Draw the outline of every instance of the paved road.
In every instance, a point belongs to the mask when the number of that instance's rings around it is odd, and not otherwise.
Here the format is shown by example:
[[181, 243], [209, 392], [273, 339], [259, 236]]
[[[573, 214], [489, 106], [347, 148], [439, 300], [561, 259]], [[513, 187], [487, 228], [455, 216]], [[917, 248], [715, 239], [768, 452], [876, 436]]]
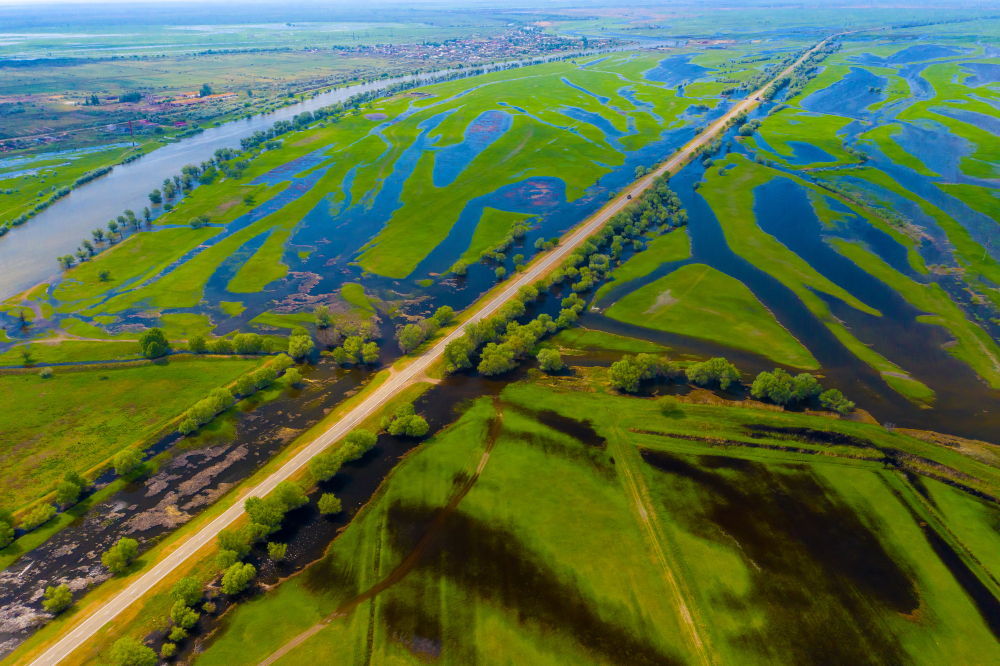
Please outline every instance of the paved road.
[[[531, 284], [560, 264], [587, 238], [598, 230], [628, 203], [628, 197], [635, 197], [651, 185], [655, 177], [678, 168], [701, 146], [712, 141], [725, 124], [742, 111], [750, 109], [760, 103], [754, 98], [742, 101], [679, 151], [659, 168], [621, 193], [615, 201], [597, 213], [555, 249], [532, 264], [528, 270], [514, 275], [502, 293], [494, 296], [468, 321], [477, 321], [490, 316], [515, 295], [519, 287]], [[34, 661], [32, 666], [53, 666], [60, 662], [201, 548], [214, 540], [217, 534], [244, 514], [241, 501], [209, 523], [127, 588], [83, 620], [38, 658]], [[264, 496], [307, 464], [309, 460], [356, 427], [384, 404], [411, 380], [425, 371], [442, 353], [446, 345], [465, 334], [461, 328], [439, 341], [436, 345], [391, 378], [337, 423], [245, 496]], [[775, 79], [789, 74], [795, 65], [834, 36], [832, 35], [812, 49]]]

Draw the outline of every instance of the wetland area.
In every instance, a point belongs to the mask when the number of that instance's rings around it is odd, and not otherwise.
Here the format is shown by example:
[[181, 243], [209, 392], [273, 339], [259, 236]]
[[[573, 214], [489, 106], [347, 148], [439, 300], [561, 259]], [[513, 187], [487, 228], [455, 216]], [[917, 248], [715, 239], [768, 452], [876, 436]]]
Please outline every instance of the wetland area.
[[[0, 527], [10, 527], [0, 555], [0, 659], [31, 664], [94, 612], [346, 420], [355, 432], [337, 441], [152, 586], [63, 663], [123, 665], [124, 644], [157, 660], [204, 666], [313, 663], [976, 664], [1000, 661], [1000, 115], [998, 19], [861, 30], [734, 32], [739, 38], [693, 38], [628, 17], [624, 22], [592, 17], [538, 27], [571, 39], [616, 34], [633, 40], [628, 47], [371, 82], [321, 93], [270, 114], [232, 120], [154, 151], [82, 186], [0, 237], [0, 383], [7, 398], [0, 420]], [[573, 250], [447, 347], [438, 344], [488, 300], [562, 250]], [[368, 401], [408, 367], [427, 361], [418, 374], [370, 410]], [[150, 216], [99, 235], [91, 230], [148, 202]], [[573, 230], [616, 205], [585, 243]], [[133, 538], [137, 549], [120, 568], [106, 555]], [[20, 158], [0, 162], [11, 174], [35, 167]], [[61, 584], [69, 590], [69, 608], [50, 603]], [[52, 260], [79, 245], [84, 236], [93, 251]], [[174, 584], [196, 587], [187, 602]]]

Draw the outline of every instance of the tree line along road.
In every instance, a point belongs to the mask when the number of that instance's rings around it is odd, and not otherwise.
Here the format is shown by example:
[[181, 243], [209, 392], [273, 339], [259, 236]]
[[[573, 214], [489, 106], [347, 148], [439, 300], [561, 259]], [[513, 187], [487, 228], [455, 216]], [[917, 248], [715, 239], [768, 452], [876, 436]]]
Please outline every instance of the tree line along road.
[[[712, 141], [732, 118], [759, 105], [759, 96], [824, 44], [843, 33], [825, 38], [779, 74], [753, 98], [743, 100], [686, 145], [657, 169], [621, 192], [617, 198], [587, 221], [549, 253], [535, 260], [525, 272], [518, 274], [500, 294], [484, 296], [485, 304], [465, 321], [472, 322], [489, 317], [517, 293], [519, 288], [533, 283], [555, 268], [591, 235], [597, 231], [632, 199], [648, 188], [656, 177], [680, 169], [698, 148]], [[33, 662], [31, 666], [54, 666], [88, 641], [104, 626], [110, 622], [200, 549], [213, 541], [220, 531], [229, 526], [243, 514], [243, 504], [239, 502], [220, 515], [161, 560], [131, 585], [75, 624], [64, 629], [62, 637]], [[442, 354], [447, 344], [464, 335], [463, 328], [457, 328], [388, 380], [340, 420], [266, 479], [247, 493], [244, 497], [263, 497], [304, 467], [309, 460], [355, 428], [415, 378], [425, 372]]]

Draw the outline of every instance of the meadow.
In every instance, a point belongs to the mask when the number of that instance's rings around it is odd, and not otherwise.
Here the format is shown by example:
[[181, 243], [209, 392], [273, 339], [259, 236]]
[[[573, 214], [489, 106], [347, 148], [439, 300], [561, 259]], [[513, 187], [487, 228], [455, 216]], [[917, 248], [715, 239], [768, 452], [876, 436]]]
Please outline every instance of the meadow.
[[10, 509], [18, 509], [52, 490], [69, 468], [84, 475], [104, 465], [122, 448], [152, 443], [183, 411], [202, 398], [213, 388], [227, 385], [244, 373], [260, 365], [261, 360], [252, 358], [204, 358], [182, 356], [152, 363], [57, 369], [49, 379], [33, 372], [0, 375], [0, 385], [6, 395], [18, 395], [19, 399], [6, 401], [0, 423], [0, 439], [4, 442], [2, 454], [6, 471], [0, 484], [0, 505]]
[[[275, 588], [255, 595], [227, 616], [195, 664], [256, 664], [273, 655], [279, 665], [309, 659], [419, 663], [430, 658], [443, 663], [620, 663], [626, 653], [630, 663], [816, 663], [824, 654], [857, 661], [886, 658], [922, 663], [967, 662], [1000, 650], [988, 620], [970, 597], [970, 585], [994, 589], [987, 572], [997, 566], [987, 529], [995, 514], [984, 502], [952, 486], [885, 468], [886, 456], [916, 455], [996, 484], [996, 471], [971, 458], [872, 425], [799, 414], [678, 402], [664, 413], [654, 400], [606, 394], [600, 373], [581, 382], [544, 380], [509, 385], [496, 401], [483, 397], [399, 465], [321, 560]], [[924, 483], [930, 484], [940, 505], [924, 501]], [[960, 533], [945, 529], [943, 520], [960, 519]]]

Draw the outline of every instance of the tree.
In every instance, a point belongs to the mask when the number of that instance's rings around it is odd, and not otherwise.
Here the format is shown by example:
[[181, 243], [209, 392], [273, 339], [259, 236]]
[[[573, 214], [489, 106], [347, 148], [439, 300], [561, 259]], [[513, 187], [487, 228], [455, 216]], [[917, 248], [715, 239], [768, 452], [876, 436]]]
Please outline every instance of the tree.
[[222, 591], [226, 594], [231, 595], [235, 595], [241, 592], [252, 582], [256, 575], [256, 569], [250, 564], [245, 564], [237, 562], [227, 569], [222, 579]]
[[375, 342], [367, 342], [362, 348], [362, 358], [365, 364], [373, 364], [378, 362], [380, 350], [378, 346]]
[[15, 533], [13, 524], [14, 520], [12, 514], [9, 510], [0, 510], [0, 548], [4, 548], [13, 542]]
[[495, 269], [495, 275], [497, 280], [503, 280], [506, 275], [506, 270], [504, 266], [500, 266]]
[[446, 345], [444, 352], [444, 359], [447, 371], [453, 373], [465, 369], [472, 368], [472, 363], [468, 355], [474, 350], [469, 336], [465, 335], [452, 341]]
[[204, 83], [201, 88], [199, 92], [199, 97], [207, 97], [212, 95], [212, 89], [208, 83]]
[[717, 357], [704, 362], [690, 365], [685, 372], [689, 380], [696, 384], [703, 386], [715, 381], [719, 382], [721, 388], [725, 390], [734, 382], [739, 381], [740, 374], [733, 364], [729, 363], [725, 358]]
[[541, 349], [537, 355], [540, 367], [543, 371], [551, 373], [559, 371], [563, 369], [564, 365], [561, 359], [561, 356], [557, 350], [553, 349]]
[[116, 474], [120, 476], [125, 476], [138, 468], [142, 462], [143, 455], [136, 448], [128, 447], [118, 452], [115, 456], [113, 462]]
[[317, 327], [321, 329], [327, 328], [331, 326], [333, 322], [328, 306], [324, 305], [319, 305], [314, 310], [314, 315]]
[[162, 329], [158, 328], [151, 328], [143, 332], [139, 338], [141, 353], [148, 358], [158, 358], [167, 354], [169, 350], [169, 344]]
[[201, 583], [198, 579], [192, 576], [188, 576], [183, 578], [172, 586], [170, 596], [177, 601], [182, 602], [187, 606], [194, 606], [203, 597], [203, 591]]
[[345, 355], [343, 361], [350, 363], [356, 363], [360, 361], [363, 356], [364, 340], [359, 336], [349, 336], [344, 343], [343, 350]]
[[176, 643], [166, 642], [161, 646], [160, 657], [164, 659], [170, 659], [176, 654], [177, 648]]
[[391, 420], [388, 430], [389, 435], [398, 436], [421, 437], [428, 433], [429, 427], [425, 419], [418, 415], [413, 414]]
[[478, 369], [481, 374], [488, 376], [500, 374], [509, 371], [518, 365], [514, 358], [515, 354], [513, 349], [506, 343], [497, 344], [491, 342], [482, 350], [481, 359]]
[[87, 239], [83, 239], [81, 243], [82, 247], [85, 249], [89, 256], [93, 256], [95, 252], [95, 248], [93, 244]]
[[317, 481], [326, 481], [333, 477], [339, 470], [342, 463], [341, 457], [335, 452], [326, 452], [313, 457], [308, 461], [308, 467], [311, 474]]
[[816, 378], [807, 373], [802, 373], [794, 378], [782, 369], [777, 368], [772, 372], [761, 372], [754, 381], [751, 388], [751, 394], [758, 399], [767, 398], [780, 405], [809, 398], [820, 393], [821, 388]]
[[463, 260], [459, 260], [451, 267], [451, 272], [459, 276], [463, 276], [467, 274], [468, 266], [468, 262]]
[[299, 384], [302, 380], [302, 376], [300, 371], [295, 368], [291, 368], [285, 372], [284, 376], [286, 381], [289, 386], [293, 386]]
[[162, 203], [162, 192], [158, 189], [154, 189], [148, 196], [152, 204], [158, 204]]
[[119, 227], [118, 223], [114, 220], [108, 221], [107, 227], [109, 231], [108, 237], [111, 239], [118, 233]]
[[185, 639], [188, 635], [188, 631], [182, 627], [178, 626], [174, 626], [171, 630], [170, 634], [168, 635], [168, 639], [172, 641], [179, 642]]
[[115, 574], [123, 572], [135, 558], [138, 553], [138, 542], [134, 539], [122, 537], [116, 544], [103, 553], [101, 558], [102, 564]]
[[65, 507], [71, 506], [77, 503], [81, 492], [80, 486], [68, 481], [64, 480], [59, 482], [56, 489], [56, 501], [61, 505]]
[[207, 345], [205, 337], [199, 334], [197, 334], [188, 339], [188, 350], [197, 353], [202, 353], [206, 351]]
[[272, 561], [277, 562], [284, 560], [287, 553], [287, 544], [273, 543], [268, 543], [267, 548], [268, 556]]
[[74, 259], [73, 255], [69, 254], [57, 257], [57, 261], [60, 263], [63, 269], [67, 269], [71, 267], [74, 263]]
[[419, 347], [425, 338], [424, 330], [419, 326], [415, 324], [407, 324], [401, 331], [398, 336], [399, 346], [403, 353], [407, 354]]
[[100, 281], [105, 282], [110, 281], [111, 277], [110, 271], [106, 269], [99, 271], [98, 276]]
[[186, 630], [194, 627], [199, 618], [199, 614], [188, 606], [183, 600], [178, 600], [173, 605], [170, 612], [170, 616], [175, 626], [181, 627]]
[[837, 389], [830, 389], [820, 394], [819, 398], [823, 407], [842, 414], [847, 414], [855, 408], [855, 403], [849, 400]]
[[44, 599], [42, 604], [46, 611], [55, 614], [59, 613], [70, 606], [73, 601], [72, 594], [67, 584], [63, 583], [57, 587], [50, 586], [45, 589], [44, 595]]
[[29, 511], [22, 519], [21, 526], [27, 533], [40, 526], [52, 518], [56, 513], [56, 509], [50, 504], [42, 504]]
[[151, 223], [152, 217], [152, 212], [148, 207], [144, 207], [143, 212], [143, 217], [147, 225]]
[[294, 335], [289, 338], [289, 355], [296, 360], [300, 360], [309, 356], [315, 348], [312, 338], [303, 328], [304, 334]]
[[433, 316], [440, 326], [444, 326], [450, 323], [455, 317], [454, 309], [451, 306], [445, 305], [438, 308]]
[[634, 363], [630, 357], [626, 356], [611, 365], [609, 377], [612, 386], [618, 390], [630, 393], [634, 393], [638, 391], [642, 377], [642, 372], [638, 365]]
[[341, 512], [342, 508], [341, 500], [331, 493], [324, 493], [321, 497], [318, 503], [318, 507], [321, 514], [325, 515], [334, 514]]
[[154, 651], [135, 638], [129, 637], [124, 637], [115, 642], [108, 656], [113, 666], [155, 666], [157, 662], [157, 656]]

